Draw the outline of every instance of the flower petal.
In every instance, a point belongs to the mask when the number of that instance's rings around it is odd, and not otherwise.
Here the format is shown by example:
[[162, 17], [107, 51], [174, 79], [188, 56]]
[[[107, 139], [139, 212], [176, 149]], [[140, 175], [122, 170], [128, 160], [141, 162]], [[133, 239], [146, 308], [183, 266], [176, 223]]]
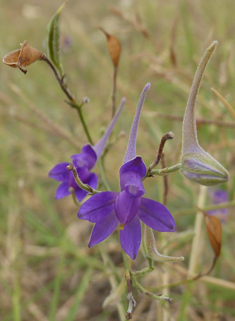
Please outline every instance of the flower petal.
[[[75, 184], [74, 190], [75, 188], [75, 194], [78, 201], [81, 202], [86, 196], [88, 192], [80, 188], [75, 181], [73, 177], [73, 179], [73, 180]], [[83, 180], [82, 179], [83, 183], [87, 184], [93, 188], [96, 189], [98, 181], [98, 177], [95, 173], [91, 173], [86, 181]], [[81, 178], [79, 174], [80, 180]]]
[[119, 193], [111, 192], [102, 192], [94, 195], [83, 204], [82, 205], [77, 215], [80, 219], [88, 220], [89, 221], [95, 223], [99, 222], [109, 215], [112, 211], [114, 207], [115, 200]]
[[98, 176], [94, 173], [90, 173], [90, 175], [87, 181], [86, 180], [86, 184], [87, 184], [93, 188], [94, 189], [98, 188], [97, 187], [98, 181]]
[[73, 161], [74, 166], [77, 167], [83, 167], [85, 164], [89, 170], [93, 168], [97, 160], [97, 156], [96, 153], [93, 148], [90, 144], [86, 144], [88, 145], [83, 146], [82, 151], [81, 153], [73, 155], [71, 157]]
[[123, 249], [131, 258], [132, 260], [136, 259], [141, 242], [141, 226], [139, 218], [137, 216], [131, 221], [125, 225], [123, 230], [120, 230], [120, 242]]
[[69, 180], [69, 171], [67, 170], [67, 166], [71, 163], [65, 162], [63, 162], [56, 165], [52, 168], [48, 174], [49, 177], [55, 179], [55, 180], [64, 182]]
[[75, 194], [78, 201], [81, 202], [86, 196], [88, 192], [84, 190], [77, 186], [77, 188], [75, 190]]
[[118, 218], [121, 224], [128, 223], [132, 220], [137, 213], [139, 209], [140, 205], [140, 199], [138, 196], [137, 198], [132, 196], [128, 193], [126, 191], [122, 191], [116, 199], [115, 204], [115, 210]]
[[145, 165], [141, 157], [139, 156], [138, 156], [133, 159], [125, 163], [120, 169], [120, 177], [124, 172], [133, 171], [137, 172], [141, 176], [141, 180], [146, 174], [146, 170], [147, 170]]
[[57, 189], [55, 197], [55, 199], [60, 199], [69, 195], [70, 194], [71, 194], [69, 190], [69, 186], [70, 187], [68, 183], [69, 182], [62, 182]]
[[86, 182], [88, 179], [90, 175], [89, 169], [88, 169], [87, 165], [83, 163], [84, 164], [83, 167], [79, 166], [81, 167], [76, 167], [77, 173], [79, 177], [82, 182]]
[[140, 203], [140, 208], [137, 214], [138, 217], [148, 226], [160, 232], [173, 232], [177, 229], [176, 228], [175, 222], [171, 214], [167, 208], [165, 206], [158, 202], [145, 198], [142, 197]]
[[101, 242], [114, 232], [118, 225], [118, 220], [116, 216], [115, 210], [114, 209], [111, 213], [102, 220], [97, 223], [93, 229], [90, 240], [88, 246], [89, 247], [91, 247]]
[[138, 197], [142, 196], [145, 192], [145, 190], [142, 182], [142, 178], [145, 176], [146, 172], [146, 167], [141, 157], [136, 157], [136, 158], [124, 164], [120, 169], [120, 185], [121, 191], [125, 190], [129, 193], [133, 195], [134, 197]]

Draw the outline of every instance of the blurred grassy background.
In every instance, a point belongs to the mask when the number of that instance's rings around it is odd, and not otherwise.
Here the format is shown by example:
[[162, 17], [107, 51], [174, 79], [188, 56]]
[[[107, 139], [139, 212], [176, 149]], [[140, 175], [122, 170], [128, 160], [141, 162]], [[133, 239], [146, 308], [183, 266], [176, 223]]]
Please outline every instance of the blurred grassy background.
[[[200, 144], [230, 171], [230, 181], [219, 188], [227, 191], [230, 202], [234, 200], [235, 122], [232, 115], [211, 91], [212, 86], [235, 107], [234, 89], [235, 83], [234, 37], [235, 23], [234, 16], [235, 2], [231, 0], [215, 1], [160, 0], [138, 1], [127, 0], [117, 1], [98, 0], [78, 1], [70, 0], [63, 10], [60, 20], [61, 31], [62, 61], [70, 90], [76, 95], [78, 102], [88, 95], [90, 103], [84, 106], [84, 115], [94, 141], [98, 141], [103, 127], [107, 126], [111, 117], [112, 67], [104, 35], [97, 29], [98, 25], [118, 37], [123, 47], [119, 67], [117, 91], [117, 104], [124, 95], [127, 99], [127, 104], [115, 128], [115, 136], [124, 130], [127, 136], [120, 138], [105, 159], [106, 175], [113, 190], [118, 190], [118, 170], [121, 166], [126, 147], [129, 130], [141, 90], [148, 81], [152, 84], [145, 103], [139, 130], [137, 151], [148, 166], [154, 159], [162, 135], [171, 130], [176, 134], [174, 140], [167, 142], [165, 149], [165, 160], [167, 167], [178, 163], [180, 155], [182, 118], [196, 67], [206, 47], [213, 40], [218, 40], [219, 44], [207, 68], [198, 100], [197, 113], [198, 118], [212, 121], [210, 125], [198, 124]], [[0, 225], [1, 229], [0, 246], [0, 309], [1, 321], [38, 320], [42, 321], [101, 320], [119, 320], [115, 306], [102, 309], [102, 303], [110, 292], [110, 272], [113, 268], [110, 257], [116, 266], [115, 282], [120, 282], [123, 276], [121, 253], [117, 234], [112, 235], [104, 245], [109, 256], [101, 259], [98, 246], [88, 250], [87, 245], [92, 225], [76, 218], [77, 208], [70, 197], [55, 202], [54, 195], [58, 184], [47, 177], [49, 171], [57, 162], [68, 161], [71, 155], [78, 152], [87, 141], [76, 113], [64, 101], [65, 97], [48, 66], [42, 62], [37, 62], [28, 68], [27, 75], [1, 64], [0, 115], [1, 166], [0, 185]], [[235, 320], [235, 267], [234, 209], [230, 207], [226, 221], [223, 225], [223, 243], [221, 255], [211, 276], [198, 281], [194, 285], [182, 284], [170, 288], [170, 295], [174, 301], [173, 305], [161, 304], [135, 292], [138, 304], [132, 320], [224, 320]], [[167, 292], [159, 288], [162, 284], [180, 282], [186, 278], [191, 252], [195, 213], [200, 187], [184, 178], [179, 172], [169, 175], [168, 207], [174, 216], [177, 226], [177, 235], [158, 235], [158, 247], [160, 252], [169, 241], [168, 253], [185, 257], [185, 262], [178, 264], [158, 264], [155, 271], [143, 279], [143, 284], [154, 293]], [[1, 38], [0, 57], [17, 48], [24, 40], [37, 49], [45, 52], [45, 28], [62, 1], [26, 1], [0, 0]], [[203, 225], [199, 244], [200, 252], [196, 266], [196, 273], [208, 271], [213, 259], [213, 254]], [[156, 177], [145, 181], [147, 197], [162, 201], [163, 193], [163, 179]], [[140, 252], [132, 269], [144, 267], [146, 263]], [[219, 187], [206, 191], [205, 206], [212, 204], [209, 195]], [[187, 236], [176, 239], [178, 234], [189, 231]], [[223, 126], [218, 126], [218, 121], [223, 121]], [[124, 298], [121, 303], [126, 307]]]

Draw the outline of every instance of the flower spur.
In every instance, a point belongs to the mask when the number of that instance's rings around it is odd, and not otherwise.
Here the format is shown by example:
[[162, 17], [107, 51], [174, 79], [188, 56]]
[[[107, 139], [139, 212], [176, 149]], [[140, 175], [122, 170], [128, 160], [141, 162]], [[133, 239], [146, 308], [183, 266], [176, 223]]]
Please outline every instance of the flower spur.
[[[96, 189], [98, 181], [98, 176], [94, 173], [89, 172], [95, 165], [101, 154], [117, 120], [120, 114], [125, 103], [125, 98], [123, 98], [119, 107], [116, 113], [108, 127], [105, 133], [98, 143], [93, 146], [89, 144], [83, 146], [81, 153], [77, 154], [71, 156], [72, 162], [81, 180], [85, 184], [87, 184], [93, 188]], [[78, 201], [81, 202], [87, 194], [87, 192], [79, 187], [75, 181], [72, 172], [67, 170], [67, 166], [71, 164], [68, 162], [63, 162], [54, 166], [50, 171], [48, 175], [49, 177], [61, 182], [61, 183], [57, 189], [55, 197], [56, 199], [60, 199], [67, 196], [71, 193], [71, 188], [72, 188]]]

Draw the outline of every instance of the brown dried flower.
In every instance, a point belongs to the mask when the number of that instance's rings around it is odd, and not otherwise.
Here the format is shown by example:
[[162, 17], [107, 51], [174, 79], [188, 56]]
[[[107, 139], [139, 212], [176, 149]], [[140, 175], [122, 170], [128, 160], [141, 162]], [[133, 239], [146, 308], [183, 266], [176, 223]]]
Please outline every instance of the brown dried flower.
[[25, 40], [22, 45], [21, 49], [16, 50], [11, 52], [4, 57], [3, 60], [4, 64], [14, 68], [19, 68], [25, 75], [28, 71], [22, 68], [25, 67], [31, 64], [37, 60], [42, 60], [44, 55], [43, 53], [32, 47], [28, 45], [27, 41]]

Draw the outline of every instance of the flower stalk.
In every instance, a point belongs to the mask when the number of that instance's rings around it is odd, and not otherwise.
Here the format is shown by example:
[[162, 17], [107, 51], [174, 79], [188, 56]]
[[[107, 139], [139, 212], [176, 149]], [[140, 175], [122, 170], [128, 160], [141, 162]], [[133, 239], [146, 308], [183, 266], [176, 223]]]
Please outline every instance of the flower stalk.
[[157, 157], [156, 157], [155, 161], [151, 164], [149, 165], [147, 175], [149, 175], [152, 169], [158, 165], [161, 159], [164, 147], [167, 140], [175, 138], [174, 137], [174, 136], [173, 132], [169, 132], [167, 133], [162, 137], [159, 148]]
[[70, 163], [67, 167], [67, 170], [72, 172], [73, 176], [75, 180], [75, 181], [80, 188], [86, 191], [91, 194], [96, 194], [101, 192], [93, 188], [87, 184], [84, 184], [80, 179], [77, 172], [76, 168], [71, 164]]
[[67, 102], [71, 107], [76, 109], [83, 127], [85, 133], [90, 144], [93, 145], [93, 141], [90, 134], [87, 126], [83, 116], [82, 109], [81, 109], [84, 103], [84, 100], [79, 106], [76, 101], [72, 94], [71, 94], [64, 81], [65, 75], [64, 75], [61, 77], [56, 68], [48, 57], [44, 54], [43, 55], [42, 60], [46, 62], [52, 70], [61, 88], [69, 100], [69, 102]]
[[173, 302], [172, 298], [163, 296], [164, 295], [157, 295], [146, 290], [137, 280], [134, 276], [135, 275], [131, 275], [131, 279], [134, 285], [144, 294], [156, 300], [163, 301], [165, 301], [171, 303]]

